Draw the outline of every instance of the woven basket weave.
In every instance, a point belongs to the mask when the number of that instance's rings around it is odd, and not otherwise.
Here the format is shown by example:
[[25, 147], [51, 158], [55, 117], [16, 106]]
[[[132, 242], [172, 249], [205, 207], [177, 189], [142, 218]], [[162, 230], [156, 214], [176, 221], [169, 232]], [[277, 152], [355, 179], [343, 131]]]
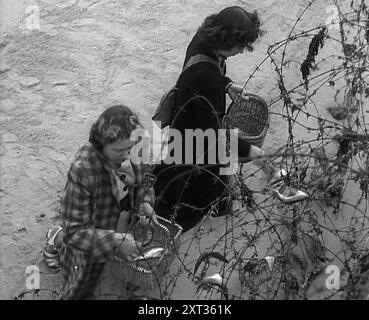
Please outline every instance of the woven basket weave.
[[232, 102], [229, 107], [226, 114], [223, 119], [223, 128], [233, 129], [236, 128], [240, 130], [239, 134], [240, 138], [250, 143], [259, 147], [262, 147], [264, 139], [269, 127], [269, 111], [266, 102], [259, 96], [252, 94], [247, 94], [249, 100], [239, 99], [236, 103]]
[[154, 248], [160, 247], [165, 249], [165, 253], [160, 258], [148, 258], [134, 262], [130, 262], [123, 258], [116, 256], [113, 257], [113, 264], [115, 264], [115, 268], [116, 276], [134, 284], [144, 290], [153, 290], [160, 286], [160, 283], [162, 279], [167, 272], [179, 249], [182, 229], [178, 224], [173, 224], [168, 220], [161, 217], [157, 216], [159, 224], [155, 226], [152, 242], [145, 247], [145, 251]]

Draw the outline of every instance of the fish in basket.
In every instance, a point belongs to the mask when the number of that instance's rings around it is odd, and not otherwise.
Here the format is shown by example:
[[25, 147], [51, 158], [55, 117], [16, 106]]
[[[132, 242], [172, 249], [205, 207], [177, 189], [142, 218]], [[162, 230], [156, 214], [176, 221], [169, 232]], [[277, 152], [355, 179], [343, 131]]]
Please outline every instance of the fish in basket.
[[252, 94], [246, 94], [247, 99], [240, 98], [236, 101], [231, 103], [223, 120], [223, 128], [232, 129], [239, 128], [239, 137], [256, 146], [261, 148], [264, 142], [264, 139], [269, 127], [270, 120], [268, 107], [265, 101], [259, 96]]
[[[114, 269], [117, 277], [124, 279], [128, 282], [132, 283], [144, 290], [153, 290], [159, 287], [162, 279], [168, 271], [171, 264], [175, 258], [179, 249], [182, 229], [179, 225], [157, 215], [158, 223], [153, 226], [151, 237], [152, 238], [148, 245], [141, 247], [141, 255], [136, 258], [131, 262], [126, 259], [115, 255], [113, 258]], [[140, 236], [140, 232], [145, 233], [148, 231], [143, 225], [137, 224], [135, 232], [135, 238], [143, 238], [147, 235]]]

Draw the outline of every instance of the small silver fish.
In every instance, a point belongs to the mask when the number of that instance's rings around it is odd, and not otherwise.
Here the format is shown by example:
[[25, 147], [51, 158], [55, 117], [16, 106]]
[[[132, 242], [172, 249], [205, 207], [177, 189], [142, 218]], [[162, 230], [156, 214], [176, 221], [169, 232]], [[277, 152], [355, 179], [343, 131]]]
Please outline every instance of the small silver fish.
[[205, 277], [202, 281], [203, 284], [207, 283], [212, 284], [219, 285], [217, 286], [222, 286], [223, 284], [223, 280], [220, 274], [218, 273], [215, 274], [211, 276]]
[[285, 196], [279, 193], [277, 190], [273, 189], [272, 191], [273, 195], [277, 197], [280, 201], [286, 204], [290, 204], [298, 202], [305, 199], [309, 197], [310, 196], [306, 193], [300, 190], [297, 191], [294, 195], [290, 196]]
[[271, 256], [266, 256], [265, 259], [267, 261], [270, 272], [271, 270], [272, 272], [274, 264], [275, 260], [275, 257]]
[[156, 247], [158, 248], [154, 248], [150, 249], [134, 259], [134, 261], [143, 260], [150, 258], [158, 258], [165, 254], [165, 249], [161, 247]]
[[228, 291], [227, 287], [223, 281], [223, 279], [219, 273], [217, 273], [210, 276], [203, 278], [197, 290], [198, 290], [204, 286], [208, 285], [209, 284], [214, 285], [220, 288], [221, 289], [221, 293], [224, 294], [225, 297], [228, 301]]

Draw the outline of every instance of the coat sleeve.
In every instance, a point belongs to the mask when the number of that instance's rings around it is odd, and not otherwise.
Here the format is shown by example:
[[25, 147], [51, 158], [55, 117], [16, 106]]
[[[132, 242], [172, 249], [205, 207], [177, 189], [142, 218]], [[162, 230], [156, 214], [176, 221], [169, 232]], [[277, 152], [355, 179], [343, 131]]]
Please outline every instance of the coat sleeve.
[[[194, 82], [195, 92], [198, 96], [201, 96], [207, 99], [200, 98], [196, 100], [196, 104], [195, 119], [197, 127], [203, 130], [209, 129], [210, 128], [217, 129], [221, 128], [222, 117], [221, 117], [223, 112], [221, 104], [221, 98], [220, 93], [224, 91], [219, 87], [223, 84], [218, 81], [216, 77], [208, 72], [202, 72], [196, 77]], [[250, 144], [242, 139], [238, 139], [238, 154], [242, 157], [248, 157], [250, 150]], [[218, 140], [218, 136], [216, 133], [216, 137]]]
[[226, 89], [228, 85], [234, 82], [228, 77], [223, 78], [225, 79], [225, 87]]
[[68, 174], [68, 179], [64, 191], [64, 196], [62, 201], [61, 212], [63, 220], [64, 237], [63, 239], [64, 243], [78, 250], [82, 251], [91, 255], [93, 260], [101, 262], [106, 261], [112, 254], [117, 245], [115, 239], [115, 230], [99, 229], [91, 224], [91, 190], [90, 186], [92, 180], [88, 173], [77, 163], [73, 163]]
[[[150, 166], [141, 164], [135, 165], [137, 164], [132, 163], [132, 167], [135, 177], [136, 182], [133, 189], [134, 194], [133, 195], [134, 201], [139, 197], [144, 201], [149, 202], [153, 208], [155, 204], [155, 193], [153, 185], [150, 184], [150, 179], [153, 175], [150, 174]], [[134, 206], [134, 202], [132, 202], [131, 206]], [[148, 183], [152, 186], [147, 187]]]
[[[245, 141], [246, 140], [238, 139], [238, 155], [243, 158], [247, 158], [249, 156], [251, 144]], [[224, 78], [226, 93], [229, 86], [234, 82], [229, 77], [225, 76]], [[226, 64], [225, 63], [224, 67], [225, 73], [227, 69]]]

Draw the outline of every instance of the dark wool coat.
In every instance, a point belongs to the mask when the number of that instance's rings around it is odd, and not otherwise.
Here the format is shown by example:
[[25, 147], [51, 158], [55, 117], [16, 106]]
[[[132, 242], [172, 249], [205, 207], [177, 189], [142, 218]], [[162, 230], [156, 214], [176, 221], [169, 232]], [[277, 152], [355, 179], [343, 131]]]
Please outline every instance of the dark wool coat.
[[[219, 158], [216, 159], [216, 164], [208, 164], [206, 154], [204, 155], [205, 163], [196, 168], [192, 166], [160, 164], [154, 171], [158, 179], [154, 189], [157, 197], [155, 208], [158, 215], [168, 218], [174, 213], [176, 222], [180, 224], [185, 231], [193, 227], [208, 211], [214, 201], [225, 196], [225, 189], [224, 185], [227, 181], [226, 176], [219, 176]], [[175, 119], [171, 127], [180, 131], [185, 138], [185, 129], [221, 129], [221, 121], [226, 111], [226, 95], [225, 88], [231, 81], [225, 74], [226, 68], [224, 58], [218, 62], [223, 70], [223, 75], [216, 65], [206, 62], [200, 62], [190, 67], [181, 74], [177, 83], [178, 90], [177, 103], [177, 111]], [[193, 55], [203, 54], [218, 61], [213, 51], [205, 46], [198, 32], [192, 40], [187, 49], [184, 66]], [[239, 153], [246, 157], [249, 153], [250, 145], [239, 139]], [[185, 163], [186, 144], [182, 142], [182, 164]], [[210, 102], [212, 106], [203, 99], [198, 98], [187, 102], [196, 95], [204, 96]], [[225, 214], [225, 207], [220, 207], [219, 215]], [[205, 152], [210, 150], [209, 145], [205, 143]], [[196, 146], [194, 142], [193, 153], [195, 155]], [[198, 163], [194, 157], [194, 163]]]

